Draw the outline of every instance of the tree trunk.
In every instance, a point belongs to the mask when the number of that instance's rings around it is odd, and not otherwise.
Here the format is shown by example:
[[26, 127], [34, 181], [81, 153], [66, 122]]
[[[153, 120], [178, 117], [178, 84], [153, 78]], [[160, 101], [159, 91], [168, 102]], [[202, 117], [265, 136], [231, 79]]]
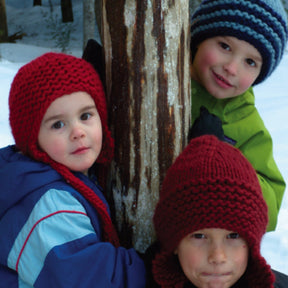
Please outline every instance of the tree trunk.
[[42, 4], [42, 0], [33, 0], [33, 6], [41, 6]]
[[0, 43], [7, 42], [8, 42], [8, 31], [7, 22], [6, 11], [5, 0], [0, 0]]
[[69, 22], [73, 22], [73, 18], [72, 1], [70, 0], [61, 0], [61, 6], [62, 18], [62, 22], [65, 23]]
[[126, 246], [133, 246], [138, 250], [143, 252], [155, 239], [152, 218], [155, 206], [158, 200], [159, 189], [167, 169], [182, 150], [187, 143], [187, 137], [190, 121], [190, 109], [189, 46], [189, 0], [176, 1], [168, 0], [118, 0], [116, 5], [114, 0], [103, 0], [102, 13], [102, 40], [105, 52], [106, 74], [106, 86], [112, 131], [115, 141], [115, 160], [111, 167], [110, 196], [113, 201], [115, 219], [122, 243]]
[[83, 0], [83, 49], [84, 49], [89, 39], [95, 39], [96, 33], [96, 26], [95, 7], [95, 1], [93, 0]]

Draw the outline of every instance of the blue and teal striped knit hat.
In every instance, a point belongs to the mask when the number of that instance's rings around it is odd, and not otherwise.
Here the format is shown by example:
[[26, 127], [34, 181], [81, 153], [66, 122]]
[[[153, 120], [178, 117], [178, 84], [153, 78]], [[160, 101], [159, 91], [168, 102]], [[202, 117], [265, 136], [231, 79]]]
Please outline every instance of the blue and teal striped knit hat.
[[262, 68], [260, 73], [254, 84], [258, 84], [266, 79], [275, 69], [282, 58], [285, 48], [287, 40], [287, 15], [280, 0], [204, 0], [196, 10], [192, 17], [191, 26], [191, 51], [193, 60], [198, 46], [204, 40], [217, 36], [231, 36], [247, 42], [254, 46], [258, 50], [262, 56], [263, 62]]

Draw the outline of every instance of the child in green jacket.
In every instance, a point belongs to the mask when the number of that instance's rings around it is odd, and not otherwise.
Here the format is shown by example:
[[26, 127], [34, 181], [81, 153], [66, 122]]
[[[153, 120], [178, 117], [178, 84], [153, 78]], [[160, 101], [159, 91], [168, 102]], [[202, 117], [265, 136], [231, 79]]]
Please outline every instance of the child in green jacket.
[[285, 188], [285, 183], [273, 157], [272, 139], [261, 118], [255, 106], [255, 99], [252, 86], [260, 83], [270, 76], [277, 66], [282, 58], [287, 40], [287, 17], [280, 0], [254, 0], [246, 1], [232, 0], [226, 1], [204, 0], [192, 16], [191, 36], [192, 117], [192, 134], [199, 135], [210, 133], [215, 134], [221, 139], [239, 148], [255, 169], [261, 186], [263, 195], [269, 210], [269, 224], [266, 231], [276, 230], [277, 218]]

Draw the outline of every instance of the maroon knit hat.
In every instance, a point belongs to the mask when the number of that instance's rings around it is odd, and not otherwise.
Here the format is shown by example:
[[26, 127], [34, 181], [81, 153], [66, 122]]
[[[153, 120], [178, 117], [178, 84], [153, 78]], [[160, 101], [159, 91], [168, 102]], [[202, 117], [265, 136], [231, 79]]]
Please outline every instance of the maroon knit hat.
[[54, 100], [62, 96], [77, 92], [86, 92], [92, 97], [94, 101], [101, 120], [103, 135], [102, 149], [96, 161], [99, 163], [108, 164], [113, 158], [114, 143], [107, 125], [107, 114], [105, 94], [101, 81], [93, 66], [83, 59], [61, 53], [55, 53], [49, 52], [33, 60], [19, 69], [12, 83], [9, 96], [10, 123], [16, 146], [20, 149], [23, 154], [28, 155], [36, 160], [49, 164], [57, 171], [75, 188], [89, 201], [94, 205], [102, 220], [104, 238], [118, 246], [118, 237], [113, 226], [105, 205], [95, 193], [78, 178], [65, 166], [51, 159], [48, 154], [39, 149], [38, 142], [38, 136], [42, 120], [47, 109]]
[[206, 228], [220, 228], [237, 232], [248, 242], [250, 256], [246, 276], [250, 286], [254, 288], [273, 288], [274, 278], [270, 267], [260, 253], [260, 244], [268, 223], [267, 206], [263, 198], [260, 185], [255, 170], [239, 150], [211, 135], [206, 135], [193, 139], [168, 170], [160, 192], [160, 198], [153, 218], [157, 236], [161, 244], [162, 249], [153, 262], [153, 272], [155, 280], [163, 287], [183, 287], [184, 283], [188, 281], [181, 269], [174, 252], [181, 240], [186, 236], [194, 231]]

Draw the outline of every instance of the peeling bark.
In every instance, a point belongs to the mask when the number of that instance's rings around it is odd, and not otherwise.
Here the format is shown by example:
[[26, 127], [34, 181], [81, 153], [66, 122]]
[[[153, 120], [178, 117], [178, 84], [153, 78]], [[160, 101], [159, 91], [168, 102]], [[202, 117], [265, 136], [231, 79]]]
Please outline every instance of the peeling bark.
[[167, 169], [185, 146], [190, 120], [190, 90], [189, 67], [189, 0], [172, 1], [149, 0], [118, 0], [116, 5], [114, 0], [103, 0], [101, 34], [105, 52], [106, 74], [106, 83], [109, 111], [110, 126], [115, 140], [115, 159], [111, 168], [110, 197], [120, 237], [125, 246], [133, 246], [138, 250], [143, 252], [155, 239], [152, 219], [155, 206], [158, 200], [159, 189]]

